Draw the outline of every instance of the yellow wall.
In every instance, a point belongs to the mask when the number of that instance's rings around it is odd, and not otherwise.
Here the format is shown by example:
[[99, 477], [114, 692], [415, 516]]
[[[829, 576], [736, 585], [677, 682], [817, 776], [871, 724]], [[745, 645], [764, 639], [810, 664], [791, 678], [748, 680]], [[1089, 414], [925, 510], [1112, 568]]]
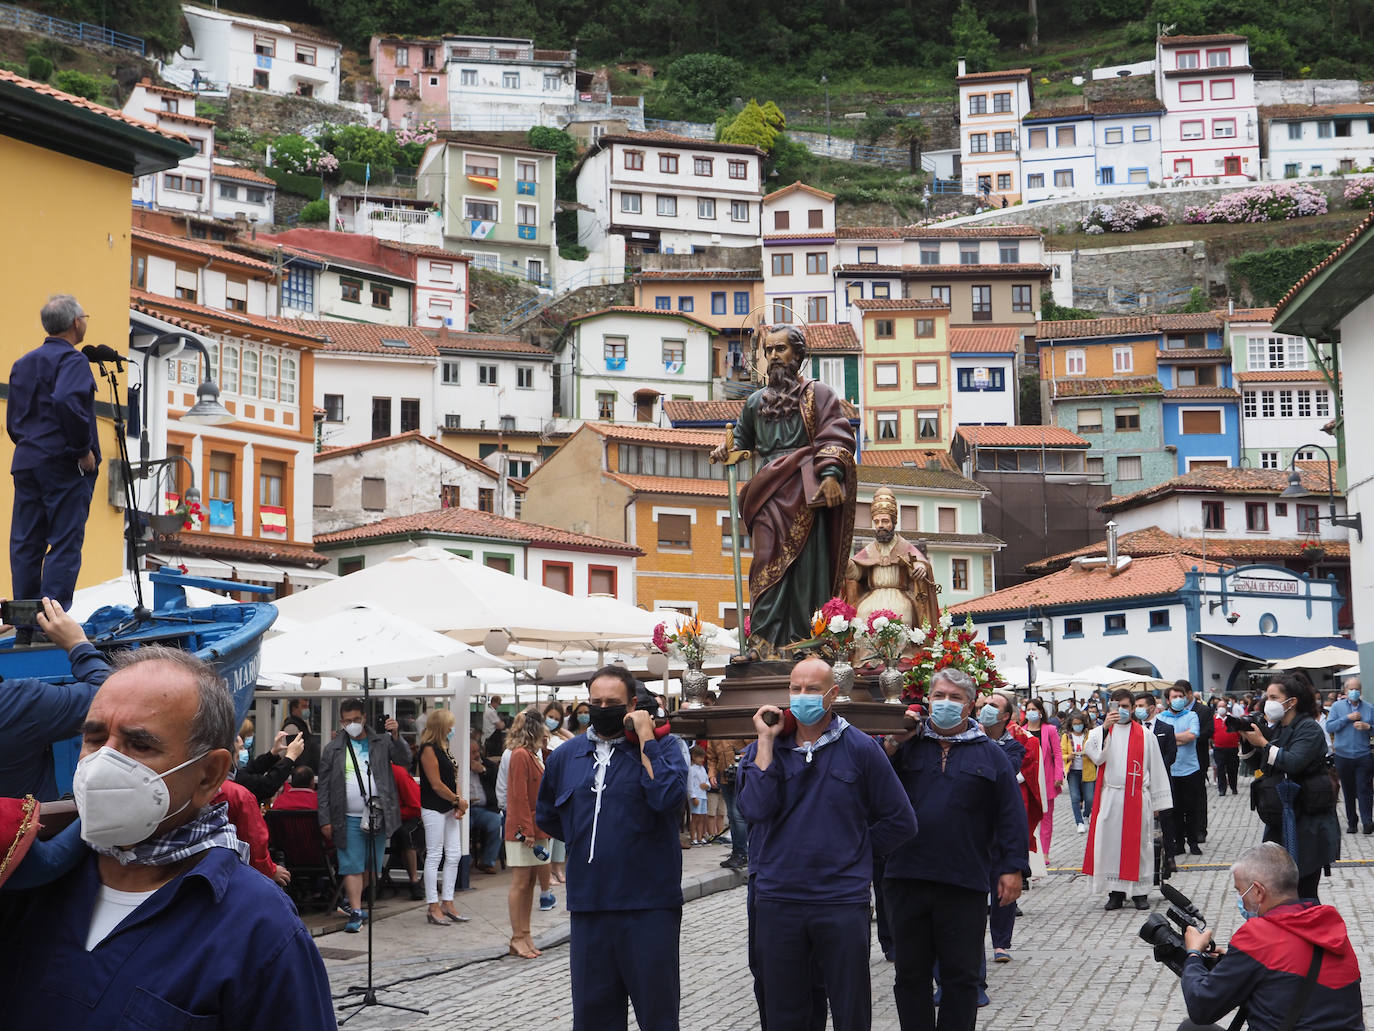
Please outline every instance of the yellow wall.
[[[3, 299], [0, 304], [5, 332], [0, 337], [0, 373], [7, 379], [14, 361], [44, 340], [38, 312], [51, 294], [74, 293], [91, 318], [86, 344], [105, 344], [127, 354], [130, 269], [130, 176], [0, 135], [0, 181], [7, 185], [6, 218], [8, 251]], [[109, 461], [118, 453], [112, 419], [100, 419], [102, 466], [90, 510], [78, 588], [119, 576], [123, 566], [122, 530], [123, 513], [109, 504]], [[7, 530], [13, 501], [12, 481], [7, 471], [14, 447], [6, 440], [4, 469], [0, 471], [0, 510]], [[0, 594], [8, 595], [11, 587], [7, 548], [0, 549]], [[110, 401], [108, 388], [97, 379], [97, 401]], [[120, 383], [121, 401], [127, 384]]]
[[[633, 506], [636, 531], [635, 542], [645, 553], [636, 563], [636, 603], [651, 610], [659, 600], [696, 602], [698, 615], [711, 622], [720, 622], [720, 604], [735, 606], [732, 552], [722, 544], [722, 524], [717, 521], [717, 512], [728, 508], [728, 497], [706, 498], [678, 495], [640, 495]], [[696, 517], [691, 533], [692, 549], [659, 550], [654, 507], [695, 511]], [[746, 611], [749, 604], [748, 582], [751, 554], [742, 552], [741, 563]]]
[[[876, 450], [920, 447], [947, 448], [953, 435], [948, 344], [949, 315], [943, 310], [909, 312], [876, 310], [865, 312], [863, 321], [865, 429], [870, 441], [864, 446]], [[937, 410], [940, 414], [940, 436], [936, 439], [917, 439], [917, 411]], [[878, 412], [897, 412], [899, 432], [897, 439], [879, 440], [877, 421]], [[938, 364], [938, 381], [931, 385], [916, 385], [916, 366], [918, 361]], [[899, 379], [895, 387], [880, 387], [876, 384], [878, 364], [896, 364]], [[920, 337], [915, 336], [915, 323], [918, 318], [934, 322], [934, 336]], [[876, 323], [880, 320], [892, 320], [894, 337], [877, 337]]]

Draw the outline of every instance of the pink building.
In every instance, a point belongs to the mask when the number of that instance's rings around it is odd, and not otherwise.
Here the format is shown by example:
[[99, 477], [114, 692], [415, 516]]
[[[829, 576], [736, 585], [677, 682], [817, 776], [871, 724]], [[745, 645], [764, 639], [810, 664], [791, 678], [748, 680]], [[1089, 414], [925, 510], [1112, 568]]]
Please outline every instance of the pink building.
[[369, 55], [372, 61], [372, 73], [381, 90], [381, 96], [376, 106], [383, 111], [392, 126], [415, 125], [430, 119], [446, 119], [449, 114], [449, 97], [448, 74], [444, 41], [436, 37], [373, 36], [369, 43]]
[[1159, 37], [1155, 65], [1156, 93], [1166, 108], [1161, 125], [1162, 174], [1167, 179], [1180, 180], [1210, 178], [1238, 181], [1260, 178], [1259, 132], [1253, 74], [1249, 61], [1247, 38], [1239, 34]]

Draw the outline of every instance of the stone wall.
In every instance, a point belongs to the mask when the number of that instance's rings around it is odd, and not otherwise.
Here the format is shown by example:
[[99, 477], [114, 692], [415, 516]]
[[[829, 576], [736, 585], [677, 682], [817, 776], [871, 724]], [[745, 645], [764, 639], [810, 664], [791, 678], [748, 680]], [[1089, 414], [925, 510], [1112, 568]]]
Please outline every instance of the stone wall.
[[1194, 286], [1210, 292], [1216, 276], [1225, 279], [1225, 267], [1209, 268], [1205, 243], [1200, 240], [1168, 243], [1109, 247], [1094, 250], [1081, 249], [1072, 253], [1073, 306], [1103, 312], [1127, 314], [1159, 311], [1187, 304]]
[[277, 135], [294, 133], [326, 123], [337, 124], [366, 124], [365, 116], [349, 107], [296, 96], [284, 96], [249, 90], [231, 89], [223, 112], [216, 117], [217, 128], [221, 131], [246, 125], [255, 135]]
[[696, 249], [691, 254], [673, 253], [647, 253], [642, 255], [642, 269], [647, 270], [689, 270], [728, 269], [759, 270], [761, 266], [761, 246], [746, 247], [708, 247]]

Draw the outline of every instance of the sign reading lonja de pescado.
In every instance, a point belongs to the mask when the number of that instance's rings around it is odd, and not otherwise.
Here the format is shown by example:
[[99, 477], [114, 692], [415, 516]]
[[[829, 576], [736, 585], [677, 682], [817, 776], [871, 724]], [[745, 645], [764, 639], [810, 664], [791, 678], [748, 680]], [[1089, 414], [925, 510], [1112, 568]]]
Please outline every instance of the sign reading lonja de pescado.
[[1299, 595], [1300, 582], [1296, 579], [1266, 579], [1247, 577], [1232, 577], [1230, 584], [1230, 591], [1237, 593], [1253, 593], [1266, 594]]

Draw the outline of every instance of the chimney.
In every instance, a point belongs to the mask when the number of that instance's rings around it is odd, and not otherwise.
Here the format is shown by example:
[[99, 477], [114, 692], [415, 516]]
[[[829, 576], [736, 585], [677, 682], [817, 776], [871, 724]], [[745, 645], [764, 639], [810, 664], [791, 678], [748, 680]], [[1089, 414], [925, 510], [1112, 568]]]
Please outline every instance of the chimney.
[[1228, 299], [1228, 315], [1234, 316], [1235, 312], [1235, 303], [1233, 298]]
[[1107, 570], [1115, 571], [1118, 556], [1117, 547], [1117, 522], [1109, 521], [1106, 526], [1107, 534], [1106, 542], [1107, 552], [1106, 557]]
[[966, 60], [962, 57], [957, 60], [957, 74], [960, 78], [966, 75]]

